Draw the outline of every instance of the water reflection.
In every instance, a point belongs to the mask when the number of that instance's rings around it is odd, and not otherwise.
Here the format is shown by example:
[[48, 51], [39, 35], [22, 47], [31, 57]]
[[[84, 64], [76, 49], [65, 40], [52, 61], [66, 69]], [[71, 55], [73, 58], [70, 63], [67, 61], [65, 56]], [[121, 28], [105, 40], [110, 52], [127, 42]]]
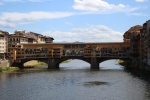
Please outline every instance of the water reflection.
[[146, 78], [142, 78], [146, 76], [144, 76], [133, 74], [130, 72], [124, 70], [124, 67], [116, 64], [116, 60], [112, 60], [110, 61], [104, 62], [100, 64], [101, 66], [100, 71], [98, 70], [90, 70], [90, 66], [88, 63], [84, 63], [79, 61], [75, 61], [71, 62], [71, 66], [66, 64], [62, 64], [59, 70], [47, 70], [47, 67], [27, 70], [24, 70], [20, 72], [14, 73], [16, 72], [10, 73], [0, 73], [0, 100], [150, 100], [150, 82], [146, 80], [148, 79]]
[[111, 60], [105, 61], [101, 63], [100, 64], [100, 69], [103, 70], [124, 70], [124, 66], [118, 64], [117, 60], [113, 59], [115, 60]]
[[0, 82], [4, 82], [5, 81], [9, 78], [15, 77], [19, 77], [24, 73], [18, 72], [13, 72], [9, 73], [0, 73]]
[[104, 85], [108, 85], [108, 82], [95, 81], [90, 81], [92, 82], [86, 82], [85, 81], [84, 86], [89, 87], [97, 86]]

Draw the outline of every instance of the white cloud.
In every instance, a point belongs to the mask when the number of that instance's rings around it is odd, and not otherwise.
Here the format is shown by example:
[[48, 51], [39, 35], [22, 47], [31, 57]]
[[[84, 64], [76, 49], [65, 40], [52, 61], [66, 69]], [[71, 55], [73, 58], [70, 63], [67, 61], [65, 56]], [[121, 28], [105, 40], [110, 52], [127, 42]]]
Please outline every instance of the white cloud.
[[134, 0], [137, 2], [145, 2], [149, 0], [147, 0]]
[[6, 22], [7, 21], [0, 20], [0, 27], [9, 28], [14, 28], [15, 26], [15, 24]]
[[139, 8], [132, 8], [128, 5], [120, 4], [116, 5], [114, 4], [110, 4], [103, 0], [94, 0], [94, 3], [93, 0], [74, 0], [75, 4], [73, 6], [74, 9], [84, 11], [89, 11], [102, 13], [106, 13], [119, 12], [131, 12], [138, 9]]
[[72, 26], [74, 24], [70, 22], [65, 22], [64, 24], [68, 26]]
[[77, 41], [82, 42], [122, 42], [123, 40], [123, 34], [121, 32], [115, 31], [112, 29], [106, 26], [102, 25], [94, 25], [92, 26], [92, 25], [85, 28], [73, 28], [71, 32], [65, 32], [57, 31], [45, 32], [42, 34], [48, 35], [54, 38], [55, 40], [53, 41], [58, 42], [64, 42], [62, 41], [69, 42], [73, 42]]
[[0, 26], [3, 26], [3, 23], [6, 28], [8, 24], [8, 27], [10, 27], [10, 25], [13, 25], [13, 27], [18, 24], [25, 24], [29, 23], [36, 22], [43, 19], [52, 19], [61, 18], [68, 17], [73, 15], [73, 13], [67, 12], [44, 12], [40, 11], [42, 12], [38, 11], [40, 12], [34, 12], [24, 13], [12, 12], [14, 13], [6, 12], [1, 14], [0, 17], [0, 21], [4, 22], [0, 24], [2, 25]]
[[147, 14], [141, 13], [129, 13], [126, 15], [133, 16], [149, 16]]

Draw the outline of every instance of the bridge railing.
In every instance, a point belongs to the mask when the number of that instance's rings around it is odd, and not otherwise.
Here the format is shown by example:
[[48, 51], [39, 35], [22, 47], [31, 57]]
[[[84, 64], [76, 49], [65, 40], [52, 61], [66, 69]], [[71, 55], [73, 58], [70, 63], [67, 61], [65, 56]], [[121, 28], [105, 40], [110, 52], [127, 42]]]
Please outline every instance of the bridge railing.
[[[128, 58], [128, 55], [124, 54], [118, 54], [120, 55], [116, 54], [105, 54], [103, 55], [97, 55], [94, 57], [100, 58], [105, 58], [103, 57], [108, 58]], [[61, 57], [83, 57], [87, 58], [85, 55], [64, 55]], [[94, 56], [88, 56], [88, 58], [90, 58]]]

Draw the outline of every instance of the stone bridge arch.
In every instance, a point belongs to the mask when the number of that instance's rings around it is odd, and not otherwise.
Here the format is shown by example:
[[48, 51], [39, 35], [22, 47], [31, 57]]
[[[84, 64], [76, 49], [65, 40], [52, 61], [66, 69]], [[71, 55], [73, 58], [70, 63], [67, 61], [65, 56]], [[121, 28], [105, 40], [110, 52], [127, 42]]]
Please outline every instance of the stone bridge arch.
[[67, 56], [65, 57], [59, 58], [55, 59], [57, 58], [53, 59], [49, 59], [49, 61], [48, 68], [51, 69], [51, 68], [54, 69], [52, 68], [56, 69], [54, 68], [59, 68], [60, 63], [67, 60], [71, 59], [75, 59], [84, 61], [90, 64], [91, 64], [91, 60], [87, 58], [88, 59], [86, 59], [81, 56]]
[[[71, 59], [69, 58], [64, 58], [66, 59], [61, 59], [55, 62], [58, 64], [63, 63], [61, 62]], [[78, 59], [80, 58], [77, 59], [75, 58], [73, 59], [80, 60], [87, 62], [89, 65], [91, 63], [90, 60], [86, 59]]]
[[37, 60], [45, 63], [48, 64], [48, 68], [51, 69], [55, 69], [59, 68], [59, 64], [64, 61], [71, 59], [76, 59], [84, 61], [90, 64], [91, 65], [91, 69], [99, 69], [99, 65], [100, 63], [105, 61], [108, 60], [115, 59], [119, 59], [127, 61], [129, 61], [129, 59], [125, 58], [111, 58], [113, 57], [109, 58], [111, 57], [107, 58], [109, 57], [102, 58], [104, 57], [95, 58], [97, 57], [89, 58], [84, 58], [84, 56], [64, 56], [60, 58], [31, 58], [33, 59], [30, 58], [26, 59], [22, 59], [20, 63], [15, 63], [15, 62], [11, 65], [14, 66], [22, 68], [25, 67], [22, 65], [26, 62], [33, 60]]
[[86, 62], [90, 64], [91, 65], [91, 69], [99, 69], [99, 65], [102, 61], [103, 62], [107, 60], [116, 59], [128, 60], [129, 59], [121, 58], [94, 58], [96, 57], [90, 58], [85, 58], [81, 56], [66, 56], [66, 57], [51, 59], [49, 59], [48, 68], [51, 69], [59, 68], [59, 64], [64, 61], [71, 59], [78, 59]]
[[128, 62], [130, 60], [127, 58], [99, 58], [97, 59], [98, 63], [101, 63], [108, 60], [118, 59]]
[[35, 60], [43, 62], [47, 64], [48, 64], [48, 59], [38, 58], [31, 58], [33, 59], [29, 58], [27, 59], [21, 59], [21, 62], [20, 63], [16, 62], [12, 63], [11, 66], [20, 67], [18, 68], [23, 68], [25, 63], [30, 61]]
[[35, 60], [46, 63], [47, 65], [48, 63], [48, 59], [26, 59], [22, 60], [22, 62], [23, 64], [30, 61]]

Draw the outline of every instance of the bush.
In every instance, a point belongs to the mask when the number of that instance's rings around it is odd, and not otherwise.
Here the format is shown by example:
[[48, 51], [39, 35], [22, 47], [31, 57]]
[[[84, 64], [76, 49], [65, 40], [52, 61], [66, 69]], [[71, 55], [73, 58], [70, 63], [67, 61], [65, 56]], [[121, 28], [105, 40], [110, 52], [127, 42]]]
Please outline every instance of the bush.
[[0, 67], [0, 72], [10, 72], [15, 71], [19, 71], [19, 68], [17, 67], [3, 67], [5, 68]]
[[6, 67], [5, 70], [5, 71], [9, 71], [10, 69], [10, 67]]
[[4, 71], [3, 70], [1, 66], [0, 68], [0, 72]]

